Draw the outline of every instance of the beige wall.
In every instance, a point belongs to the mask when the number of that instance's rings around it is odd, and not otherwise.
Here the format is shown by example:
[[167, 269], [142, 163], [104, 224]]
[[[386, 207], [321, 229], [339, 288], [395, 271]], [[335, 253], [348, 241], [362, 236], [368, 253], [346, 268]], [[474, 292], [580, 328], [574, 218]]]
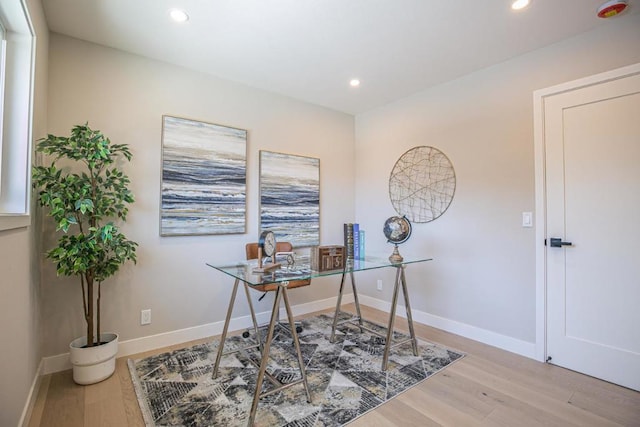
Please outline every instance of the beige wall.
[[[24, 228], [0, 232], [0, 340], [2, 347], [0, 354], [0, 426], [15, 426], [19, 423], [33, 383], [36, 378], [41, 357], [39, 329], [39, 291], [37, 281], [37, 270], [38, 258], [34, 255], [36, 242], [32, 227]], [[31, 0], [27, 2], [37, 39], [35, 80], [36, 88], [33, 113], [34, 137], [43, 134], [46, 127], [46, 98], [48, 31], [39, 0]]]
[[0, 426], [14, 426], [18, 423], [38, 367], [39, 359], [37, 319], [38, 313], [37, 291], [30, 268], [31, 250], [30, 229], [18, 229], [7, 231], [0, 231], [0, 271], [2, 271], [0, 307], [0, 339], [3, 344], [0, 356]]
[[[368, 243], [384, 250], [391, 251], [379, 231], [386, 217], [396, 214], [388, 198], [388, 178], [396, 160], [407, 150], [415, 146], [425, 145], [437, 147], [449, 157], [455, 168], [458, 184], [452, 205], [442, 217], [430, 223], [414, 225], [412, 238], [399, 249], [407, 255], [433, 256], [434, 262], [409, 267], [407, 273], [412, 295], [412, 308], [428, 314], [431, 321], [454, 330], [469, 331], [476, 338], [491, 334], [490, 343], [506, 337], [527, 343], [535, 343], [535, 250], [534, 229], [521, 227], [521, 212], [534, 211], [533, 91], [556, 84], [640, 61], [640, 15], [613, 21], [600, 29], [477, 72], [412, 96], [379, 109], [357, 116], [356, 124], [356, 218], [369, 233]], [[382, 293], [376, 291], [372, 283], [364, 292], [371, 297], [388, 300], [390, 277], [383, 276], [387, 285]], [[377, 272], [370, 277], [375, 278], [384, 272]]]
[[[115, 142], [129, 144], [134, 155], [133, 162], [126, 166], [136, 199], [124, 230], [129, 237], [139, 243], [138, 264], [125, 266], [118, 276], [103, 285], [103, 329], [118, 332], [123, 341], [224, 320], [233, 281], [205, 265], [206, 261], [220, 263], [243, 259], [245, 242], [258, 240], [258, 154], [260, 149], [321, 158], [321, 242], [327, 244], [340, 242], [342, 238], [342, 223], [354, 218], [354, 182], [353, 159], [354, 117], [169, 65], [52, 33], [50, 46], [49, 81], [49, 133], [67, 134], [73, 125], [87, 121], [92, 128], [100, 129]], [[159, 210], [162, 114], [184, 117], [248, 130], [247, 199], [247, 233], [242, 235], [178, 237], [159, 237]], [[51, 264], [46, 262], [43, 277], [43, 339], [45, 356], [66, 353], [69, 341], [83, 333], [80, 296], [76, 280], [58, 279]], [[336, 290], [320, 285], [298, 290], [292, 297], [297, 304], [330, 297]], [[140, 309], [152, 309], [152, 325], [140, 326]], [[256, 304], [258, 312], [270, 309], [272, 300], [268, 297]], [[247, 308], [241, 305], [233, 316], [247, 315]], [[48, 248], [53, 244], [50, 240], [44, 244]]]

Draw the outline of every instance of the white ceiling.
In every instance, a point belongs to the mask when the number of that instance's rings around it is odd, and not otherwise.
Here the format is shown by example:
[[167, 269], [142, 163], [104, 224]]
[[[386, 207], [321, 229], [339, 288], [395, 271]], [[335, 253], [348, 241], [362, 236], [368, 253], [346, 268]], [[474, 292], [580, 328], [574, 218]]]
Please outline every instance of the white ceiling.
[[[630, 7], [622, 15], [608, 19], [597, 18], [596, 10], [604, 0], [533, 0], [527, 9], [517, 12], [510, 10], [510, 0], [128, 0], [42, 0], [50, 30], [59, 33], [204, 72], [226, 79], [352, 114], [366, 111], [430, 87], [601, 26], [614, 25], [640, 11], [640, 0], [629, 0]], [[190, 16], [188, 23], [176, 24], [168, 18], [170, 8], [183, 8]], [[349, 80], [356, 77], [363, 83], [356, 89], [349, 87]]]

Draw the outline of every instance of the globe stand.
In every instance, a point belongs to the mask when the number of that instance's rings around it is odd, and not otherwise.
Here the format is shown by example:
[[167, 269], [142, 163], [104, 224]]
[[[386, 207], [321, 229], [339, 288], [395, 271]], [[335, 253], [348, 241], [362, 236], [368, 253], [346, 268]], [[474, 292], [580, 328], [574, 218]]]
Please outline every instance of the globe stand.
[[394, 263], [399, 263], [403, 261], [403, 257], [400, 254], [398, 248], [398, 244], [396, 244], [395, 243], [393, 252], [389, 258], [390, 262], [396, 264]]

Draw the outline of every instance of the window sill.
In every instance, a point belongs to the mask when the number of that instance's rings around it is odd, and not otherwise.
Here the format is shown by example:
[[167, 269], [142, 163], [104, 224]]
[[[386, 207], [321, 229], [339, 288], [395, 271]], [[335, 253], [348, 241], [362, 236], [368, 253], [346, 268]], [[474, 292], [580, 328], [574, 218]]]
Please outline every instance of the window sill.
[[31, 219], [30, 215], [24, 214], [0, 214], [0, 231], [3, 231], [27, 227], [31, 225]]

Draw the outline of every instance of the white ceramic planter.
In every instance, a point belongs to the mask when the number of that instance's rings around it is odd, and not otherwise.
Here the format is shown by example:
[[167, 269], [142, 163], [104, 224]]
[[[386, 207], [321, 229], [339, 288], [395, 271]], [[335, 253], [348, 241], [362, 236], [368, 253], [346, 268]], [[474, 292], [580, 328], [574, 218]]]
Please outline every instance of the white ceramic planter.
[[100, 341], [107, 343], [97, 346], [83, 348], [86, 344], [86, 336], [78, 338], [70, 343], [70, 357], [73, 368], [73, 379], [78, 384], [84, 385], [93, 384], [104, 380], [111, 376], [115, 370], [115, 363], [118, 350], [118, 335], [114, 333], [104, 333], [100, 335]]

